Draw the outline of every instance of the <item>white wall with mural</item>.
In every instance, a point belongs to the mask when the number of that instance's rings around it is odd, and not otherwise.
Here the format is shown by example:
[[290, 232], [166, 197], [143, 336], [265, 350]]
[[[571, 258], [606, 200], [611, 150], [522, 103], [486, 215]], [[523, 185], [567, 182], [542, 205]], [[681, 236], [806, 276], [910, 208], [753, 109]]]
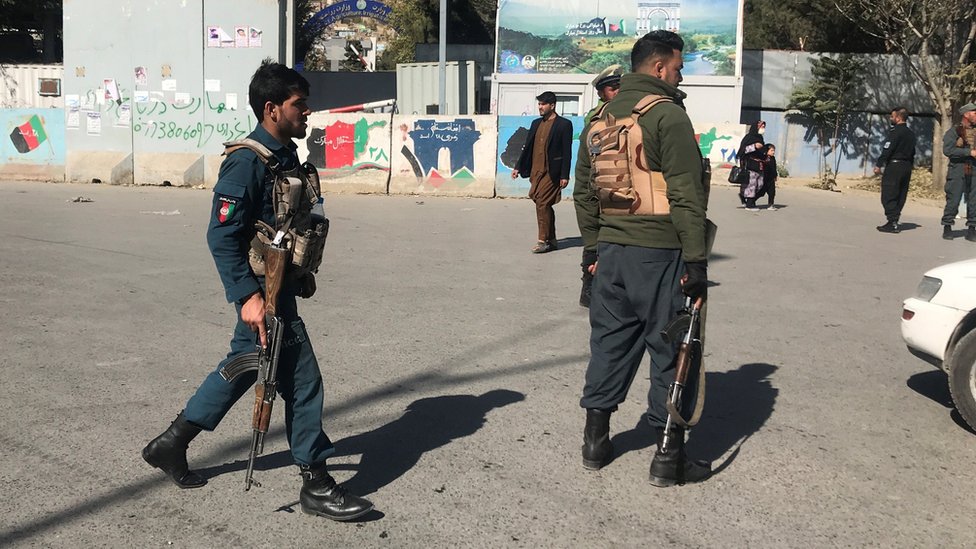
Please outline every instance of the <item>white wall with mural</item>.
[[497, 139], [497, 119], [493, 116], [444, 116], [400, 115], [393, 118], [392, 152], [393, 156], [390, 190], [390, 194], [426, 194], [489, 197], [494, 196], [495, 171]]
[[308, 120], [308, 136], [298, 142], [299, 157], [314, 165], [318, 170], [324, 192], [386, 193], [391, 168], [391, 131], [393, 120], [392, 114], [377, 114], [347, 113], [343, 114], [313, 113]]

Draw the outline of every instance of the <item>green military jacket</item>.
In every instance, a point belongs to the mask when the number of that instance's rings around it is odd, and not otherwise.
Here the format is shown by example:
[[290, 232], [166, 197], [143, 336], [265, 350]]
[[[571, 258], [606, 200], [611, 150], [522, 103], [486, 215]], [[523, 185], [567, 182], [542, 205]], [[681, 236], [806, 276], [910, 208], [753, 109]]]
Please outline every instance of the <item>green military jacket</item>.
[[650, 93], [672, 97], [675, 103], [662, 103], [640, 118], [647, 163], [651, 170], [662, 172], [666, 182], [670, 213], [666, 215], [620, 216], [605, 216], [600, 213], [599, 202], [590, 184], [591, 158], [586, 144], [589, 122], [581, 135], [575, 175], [574, 198], [579, 226], [585, 248], [593, 249], [598, 242], [682, 250], [682, 257], [687, 262], [705, 261], [706, 257], [705, 238], [707, 195], [702, 176], [702, 158], [691, 122], [682, 104], [686, 94], [658, 78], [632, 72], [622, 77], [620, 93], [608, 104], [606, 111], [618, 118], [629, 116], [636, 103]]

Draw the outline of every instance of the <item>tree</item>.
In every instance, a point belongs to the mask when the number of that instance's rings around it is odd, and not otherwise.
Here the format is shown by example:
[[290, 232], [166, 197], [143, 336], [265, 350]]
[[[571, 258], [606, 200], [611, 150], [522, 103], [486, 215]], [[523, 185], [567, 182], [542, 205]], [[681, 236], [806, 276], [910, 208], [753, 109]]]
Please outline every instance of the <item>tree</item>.
[[[958, 106], [976, 95], [976, 52], [972, 46], [976, 37], [976, 11], [972, 0], [834, 0], [837, 9], [858, 26], [862, 31], [883, 41], [893, 51], [901, 55], [912, 73], [925, 89], [938, 115], [934, 132], [934, 142], [939, 144], [945, 130], [952, 125], [954, 114]], [[944, 184], [947, 163], [943, 155], [936, 153], [933, 157], [933, 185], [937, 188]]]
[[[0, 0], [0, 30], [28, 35], [38, 34], [42, 37], [41, 46], [42, 52], [40, 61], [47, 63], [60, 62], [63, 57], [62, 34], [62, 2], [58, 0]], [[4, 52], [0, 52], [2, 58]]]
[[[811, 61], [813, 80], [806, 86], [794, 89], [788, 104], [788, 108], [799, 112], [802, 117], [809, 121], [818, 142], [821, 153], [818, 168], [822, 188], [829, 190], [834, 189], [841, 156], [844, 149], [851, 115], [857, 107], [857, 103], [863, 96], [863, 79], [864, 63], [849, 54], [844, 54], [835, 58], [823, 57]], [[832, 164], [828, 162], [827, 157], [832, 157]]]
[[744, 23], [743, 27], [744, 45], [745, 49], [781, 49], [817, 52], [853, 53], [868, 53], [885, 52], [885, 42], [875, 37], [859, 32], [857, 27], [831, 4], [815, 0], [746, 0], [744, 8]]

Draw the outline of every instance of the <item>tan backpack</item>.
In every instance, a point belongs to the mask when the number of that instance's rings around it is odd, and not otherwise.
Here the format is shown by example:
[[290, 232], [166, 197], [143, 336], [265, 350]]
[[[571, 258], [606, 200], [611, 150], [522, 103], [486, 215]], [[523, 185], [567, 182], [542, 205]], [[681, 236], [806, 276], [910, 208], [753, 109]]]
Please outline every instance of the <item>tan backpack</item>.
[[591, 185], [599, 198], [601, 213], [608, 215], [669, 215], [670, 209], [667, 194], [667, 185], [662, 173], [658, 171], [651, 171], [647, 164], [643, 143], [643, 132], [638, 122], [639, 118], [661, 103], [672, 102], [669, 97], [658, 95], [647, 95], [635, 105], [630, 117], [617, 120], [611, 113], [606, 113], [606, 103], [590, 118], [591, 126], [586, 138], [591, 159]]

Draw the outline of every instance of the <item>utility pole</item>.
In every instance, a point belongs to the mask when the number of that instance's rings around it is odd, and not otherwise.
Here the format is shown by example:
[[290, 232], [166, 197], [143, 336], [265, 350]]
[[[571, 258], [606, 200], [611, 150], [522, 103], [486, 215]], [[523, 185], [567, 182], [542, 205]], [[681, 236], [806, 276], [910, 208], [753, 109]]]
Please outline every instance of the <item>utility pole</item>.
[[439, 29], [439, 95], [438, 114], [446, 114], [446, 48], [447, 4], [447, 0], [440, 0]]

